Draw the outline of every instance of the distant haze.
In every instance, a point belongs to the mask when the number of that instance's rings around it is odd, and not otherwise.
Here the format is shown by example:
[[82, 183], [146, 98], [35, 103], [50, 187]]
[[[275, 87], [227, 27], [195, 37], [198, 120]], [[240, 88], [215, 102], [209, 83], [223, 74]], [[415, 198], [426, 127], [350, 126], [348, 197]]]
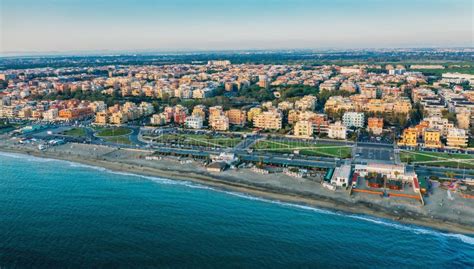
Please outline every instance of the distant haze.
[[0, 53], [88, 51], [105, 50], [109, 51], [176, 50], [200, 50], [318, 48], [447, 47], [472, 47], [474, 43], [474, 17], [473, 0], [400, 0], [394, 1], [374, 0], [170, 0], [0, 0], [1, 32]]

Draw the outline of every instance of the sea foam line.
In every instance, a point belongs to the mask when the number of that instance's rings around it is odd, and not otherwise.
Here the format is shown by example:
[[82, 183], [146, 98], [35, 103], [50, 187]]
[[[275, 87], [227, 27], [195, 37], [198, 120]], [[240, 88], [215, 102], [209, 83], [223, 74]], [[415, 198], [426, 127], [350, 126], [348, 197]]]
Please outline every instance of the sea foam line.
[[463, 234], [447, 233], [434, 230], [414, 225], [409, 225], [396, 223], [380, 218], [363, 215], [346, 213], [342, 213], [310, 206], [284, 202], [276, 200], [268, 199], [243, 193], [223, 190], [184, 180], [175, 180], [152, 176], [148, 176], [125, 172], [115, 171], [105, 168], [91, 165], [83, 164], [71, 161], [39, 157], [17, 153], [0, 152], [0, 156], [10, 157], [20, 159], [24, 159], [28, 161], [45, 162], [57, 161], [66, 163], [72, 167], [81, 167], [118, 175], [143, 178], [157, 183], [169, 185], [179, 185], [197, 189], [204, 189], [223, 193], [245, 199], [274, 204], [285, 207], [289, 207], [312, 211], [318, 213], [347, 217], [386, 226], [400, 230], [412, 232], [416, 234], [424, 234], [441, 237], [447, 237], [456, 239], [470, 245], [474, 245], [474, 237], [468, 236]]

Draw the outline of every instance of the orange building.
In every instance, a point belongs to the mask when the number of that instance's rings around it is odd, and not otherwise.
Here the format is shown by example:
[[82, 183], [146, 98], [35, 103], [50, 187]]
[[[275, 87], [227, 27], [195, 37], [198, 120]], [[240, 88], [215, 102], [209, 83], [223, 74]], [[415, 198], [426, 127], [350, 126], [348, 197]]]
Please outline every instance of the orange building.
[[63, 109], [59, 111], [59, 117], [66, 120], [70, 120], [79, 119], [93, 114], [93, 113], [92, 109], [88, 107], [83, 107], [85, 108], [73, 108]]
[[369, 131], [376, 135], [380, 135], [383, 131], [383, 129], [384, 123], [382, 118], [381, 118], [372, 117], [368, 118], [368, 131]]

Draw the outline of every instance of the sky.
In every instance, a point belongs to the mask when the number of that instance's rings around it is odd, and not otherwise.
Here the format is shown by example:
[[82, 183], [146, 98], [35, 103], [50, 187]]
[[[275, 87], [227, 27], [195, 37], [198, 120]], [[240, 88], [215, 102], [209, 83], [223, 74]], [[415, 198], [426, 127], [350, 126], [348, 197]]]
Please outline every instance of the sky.
[[0, 0], [0, 53], [91, 51], [155, 51], [265, 49], [322, 49], [436, 47], [474, 47], [474, 9], [472, 0]]

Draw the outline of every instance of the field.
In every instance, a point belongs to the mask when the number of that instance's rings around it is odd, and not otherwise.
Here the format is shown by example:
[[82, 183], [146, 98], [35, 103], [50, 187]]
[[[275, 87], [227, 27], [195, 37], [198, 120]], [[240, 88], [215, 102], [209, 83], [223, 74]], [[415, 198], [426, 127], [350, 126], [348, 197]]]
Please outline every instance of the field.
[[86, 130], [83, 128], [73, 128], [63, 132], [64, 135], [76, 137], [81, 137], [86, 136]]
[[243, 140], [239, 137], [216, 137], [204, 135], [188, 134], [165, 134], [153, 139], [156, 142], [170, 144], [177, 144], [193, 146], [210, 147], [233, 147]]
[[264, 140], [256, 143], [253, 147], [254, 150], [259, 150], [271, 152], [282, 153], [294, 153], [295, 150], [299, 150], [299, 154], [303, 155], [312, 156], [332, 157], [345, 158], [351, 158], [351, 146], [346, 146], [327, 144], [317, 144], [309, 142], [282, 141], [274, 141]]
[[108, 142], [120, 144], [131, 145], [132, 143], [128, 137], [129, 136], [110, 136], [103, 139], [106, 140]]
[[102, 128], [98, 129], [98, 131], [97, 136], [102, 137], [121, 136], [130, 134], [132, 131], [131, 129], [123, 127], [116, 127], [118, 128], [113, 127], [111, 128]]
[[408, 151], [402, 151], [400, 154], [400, 158], [402, 162], [413, 164], [425, 165], [430, 166], [440, 166], [458, 168], [474, 169], [474, 155], [462, 154], [455, 154], [432, 152]]

